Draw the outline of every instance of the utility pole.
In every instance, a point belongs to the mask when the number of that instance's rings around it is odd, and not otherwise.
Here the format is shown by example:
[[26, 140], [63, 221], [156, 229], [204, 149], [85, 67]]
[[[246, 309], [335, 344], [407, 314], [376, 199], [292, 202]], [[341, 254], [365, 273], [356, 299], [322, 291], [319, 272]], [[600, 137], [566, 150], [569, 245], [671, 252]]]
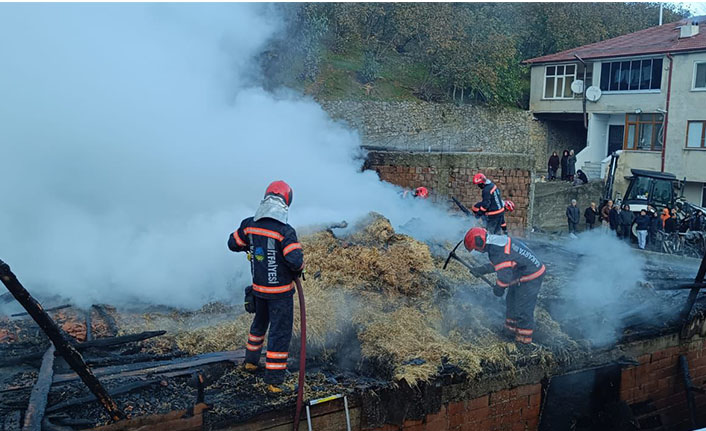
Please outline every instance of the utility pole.
[[659, 22], [660, 27], [663, 23], [663, 4], [664, 3], [660, 2], [659, 20]]

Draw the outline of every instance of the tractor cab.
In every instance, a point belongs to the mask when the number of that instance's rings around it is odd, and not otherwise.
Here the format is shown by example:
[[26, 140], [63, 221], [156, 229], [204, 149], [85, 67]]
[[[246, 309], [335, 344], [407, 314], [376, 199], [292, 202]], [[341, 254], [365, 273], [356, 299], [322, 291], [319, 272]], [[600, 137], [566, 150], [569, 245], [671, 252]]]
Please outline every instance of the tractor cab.
[[674, 174], [660, 172], [637, 169], [631, 169], [632, 176], [628, 178], [630, 181], [623, 200], [623, 204], [629, 204], [631, 211], [639, 213], [642, 209], [646, 209], [647, 205], [651, 205], [659, 211], [666, 207], [673, 208], [677, 197], [675, 190], [678, 182]]

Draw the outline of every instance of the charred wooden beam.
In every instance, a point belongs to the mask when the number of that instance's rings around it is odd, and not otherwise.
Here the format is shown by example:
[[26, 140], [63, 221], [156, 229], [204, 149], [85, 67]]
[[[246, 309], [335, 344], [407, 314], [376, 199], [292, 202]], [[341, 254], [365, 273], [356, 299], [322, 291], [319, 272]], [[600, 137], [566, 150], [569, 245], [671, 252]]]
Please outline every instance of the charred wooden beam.
[[47, 350], [44, 355], [35, 386], [33, 388], [31, 393], [29, 403], [24, 418], [23, 431], [41, 431], [44, 414], [47, 403], [49, 391], [51, 387], [53, 376], [54, 352], [56, 348], [52, 345]]
[[58, 326], [44, 310], [41, 305], [22, 285], [5, 262], [0, 259], [0, 279], [8, 290], [26, 310], [52, 342], [59, 353], [87, 386], [96, 396], [114, 421], [126, 417], [120, 409], [85, 363], [80, 353], [65, 339]]
[[90, 307], [89, 309], [85, 311], [85, 319], [86, 333], [85, 342], [89, 342], [93, 340], [92, 326], [92, 322], [91, 315], [92, 311]]
[[[237, 362], [243, 360], [245, 356], [243, 349], [236, 351], [232, 351], [209, 353], [187, 358], [182, 358], [169, 361], [150, 362], [111, 366], [102, 368], [98, 368], [94, 371], [96, 376], [105, 376], [106, 379], [140, 376], [150, 374], [158, 374], [197, 367], [220, 362]], [[68, 382], [76, 380], [78, 377], [76, 373], [56, 374], [53, 379], [55, 384]]]
[[[59, 411], [66, 408], [91, 402], [96, 400], [95, 395], [88, 395], [83, 397], [67, 400], [53, 405], [46, 409], [47, 414]], [[160, 379], [153, 379], [146, 381], [140, 381], [120, 386], [109, 391], [110, 396], [114, 396], [131, 392], [154, 384], [160, 382]]]
[[108, 328], [110, 334], [114, 335], [118, 333], [118, 328], [114, 318], [107, 312], [103, 305], [95, 304], [91, 306], [97, 313], [100, 318], [102, 319]]
[[141, 341], [166, 334], [166, 331], [161, 330], [159, 331], [146, 331], [139, 333], [113, 337], [98, 338], [93, 340], [75, 344], [75, 347], [79, 350], [84, 350], [90, 348], [99, 348], [110, 347], [118, 345]]
[[687, 359], [685, 356], [681, 355], [679, 357], [679, 364], [683, 377], [684, 382], [688, 408], [692, 428], [695, 429], [697, 424], [696, 419], [696, 405], [693, 392], [692, 393], [693, 384], [690, 376]]
[[[76, 350], [81, 351], [91, 348], [105, 348], [140, 341], [159, 336], [164, 335], [167, 331], [147, 331], [140, 333], [114, 337], [107, 337], [81, 343], [71, 343]], [[0, 366], [12, 365], [30, 361], [35, 361], [41, 358], [43, 354], [40, 350], [24, 355], [14, 357], [0, 358]]]
[[[70, 304], [65, 304], [63, 305], [57, 306], [44, 309], [45, 312], [56, 311], [68, 308], [72, 307], [71, 306]], [[27, 312], [19, 312], [21, 313], [16, 313], [11, 315], [11, 317], [20, 317], [29, 315], [29, 313]]]
[[[689, 296], [685, 305], [681, 312], [680, 317], [682, 321], [686, 321], [690, 314], [694, 304], [697, 298], [700, 288], [698, 287], [692, 287], [690, 291]], [[704, 283], [706, 275], [706, 252], [702, 259], [701, 264], [694, 281], [695, 284], [699, 284]]]

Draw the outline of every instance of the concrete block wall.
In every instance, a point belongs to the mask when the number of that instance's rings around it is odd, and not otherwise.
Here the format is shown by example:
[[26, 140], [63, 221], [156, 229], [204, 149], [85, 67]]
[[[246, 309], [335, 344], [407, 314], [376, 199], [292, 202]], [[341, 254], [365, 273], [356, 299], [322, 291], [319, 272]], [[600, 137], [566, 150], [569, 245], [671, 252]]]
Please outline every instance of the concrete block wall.
[[454, 204], [449, 202], [451, 197], [455, 197], [470, 209], [477, 202], [481, 199], [481, 190], [471, 182], [472, 178], [477, 172], [482, 172], [500, 187], [504, 199], [510, 199], [516, 204], [516, 211], [506, 214], [509, 232], [514, 235], [523, 235], [530, 223], [533, 186], [532, 180], [534, 159], [530, 156], [520, 155], [460, 153], [447, 154], [427, 153], [377, 152], [369, 152], [364, 168], [376, 171], [380, 179], [409, 189], [424, 186], [428, 188], [433, 201], [447, 205], [454, 210], [458, 210]]

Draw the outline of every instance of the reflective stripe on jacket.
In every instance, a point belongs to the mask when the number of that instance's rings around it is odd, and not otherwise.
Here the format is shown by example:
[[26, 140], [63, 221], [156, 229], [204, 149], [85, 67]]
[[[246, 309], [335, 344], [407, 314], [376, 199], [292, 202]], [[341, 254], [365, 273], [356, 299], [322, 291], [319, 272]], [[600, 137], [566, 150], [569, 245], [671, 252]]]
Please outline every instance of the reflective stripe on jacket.
[[[488, 241], [487, 248], [488, 256], [490, 261], [493, 265], [497, 274], [497, 286], [505, 288], [518, 283], [528, 282], [538, 278], [543, 275], [546, 269], [544, 265], [528, 247], [521, 241], [514, 238], [507, 237], [506, 241], [502, 245], [495, 241]], [[495, 236], [495, 238], [502, 238], [502, 236]]]
[[264, 298], [276, 298], [293, 295], [293, 283], [296, 272], [301, 271], [304, 265], [302, 248], [297, 239], [295, 230], [289, 225], [270, 218], [263, 218], [256, 221], [251, 217], [244, 220], [238, 229], [231, 234], [228, 240], [229, 249], [236, 252], [247, 251], [251, 254], [251, 266], [254, 295]]

